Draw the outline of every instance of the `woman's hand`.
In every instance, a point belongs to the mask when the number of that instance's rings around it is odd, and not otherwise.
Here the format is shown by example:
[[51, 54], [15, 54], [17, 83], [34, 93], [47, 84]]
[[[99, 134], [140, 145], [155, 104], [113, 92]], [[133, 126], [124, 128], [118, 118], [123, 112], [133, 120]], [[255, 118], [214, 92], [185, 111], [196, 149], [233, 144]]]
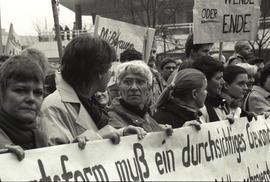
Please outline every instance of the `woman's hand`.
[[87, 141], [91, 141], [101, 139], [103, 138], [101, 137], [95, 132], [90, 130], [87, 130], [81, 134], [77, 136], [76, 137], [73, 141], [73, 143], [77, 143], [78, 141], [78, 146], [82, 151], [85, 148], [86, 144]]
[[119, 144], [120, 142], [120, 134], [118, 130], [109, 125], [104, 126], [102, 129], [100, 129], [98, 133], [105, 139], [109, 139], [111, 140], [113, 144]]
[[133, 134], [137, 134], [139, 140], [143, 139], [147, 133], [143, 128], [130, 125], [126, 127], [123, 129], [123, 136], [131, 135]]
[[25, 152], [24, 151], [20, 146], [16, 145], [5, 145], [5, 147], [6, 148], [0, 149], [0, 154], [4, 153], [8, 153], [9, 152], [13, 153], [18, 157], [16, 158], [20, 161], [23, 160], [25, 156]]
[[201, 122], [198, 120], [190, 120], [192, 121], [188, 121], [184, 123], [182, 127], [192, 126], [196, 128], [196, 130], [200, 130], [201, 128], [200, 124], [201, 126]]

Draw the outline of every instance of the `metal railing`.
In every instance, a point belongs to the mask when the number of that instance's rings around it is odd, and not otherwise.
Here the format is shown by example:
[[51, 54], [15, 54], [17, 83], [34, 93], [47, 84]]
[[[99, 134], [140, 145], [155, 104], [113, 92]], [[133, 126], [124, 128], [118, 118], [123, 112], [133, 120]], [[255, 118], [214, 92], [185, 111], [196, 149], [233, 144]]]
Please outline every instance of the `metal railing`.
[[[89, 34], [94, 33], [89, 30], [71, 30], [67, 31], [60, 31], [60, 36], [62, 41], [68, 40], [66, 41], [68, 41], [77, 36], [85, 34]], [[38, 38], [40, 42], [52, 41], [56, 41], [56, 36], [54, 31], [49, 31], [45, 32], [39, 33]]]

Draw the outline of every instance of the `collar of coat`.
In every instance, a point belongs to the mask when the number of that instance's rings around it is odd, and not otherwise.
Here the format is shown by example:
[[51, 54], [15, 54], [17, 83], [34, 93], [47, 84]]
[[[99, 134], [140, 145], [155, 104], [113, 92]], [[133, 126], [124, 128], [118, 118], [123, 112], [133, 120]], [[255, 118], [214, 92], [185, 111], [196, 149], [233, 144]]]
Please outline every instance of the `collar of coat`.
[[270, 92], [269, 92], [263, 88], [259, 86], [254, 85], [252, 89], [252, 91], [255, 91], [262, 95], [264, 98], [269, 98], [270, 96]]
[[56, 84], [56, 87], [60, 94], [61, 98], [62, 101], [65, 102], [76, 103], [80, 103], [80, 101], [75, 91], [62, 77], [61, 73], [57, 71], [55, 80]]

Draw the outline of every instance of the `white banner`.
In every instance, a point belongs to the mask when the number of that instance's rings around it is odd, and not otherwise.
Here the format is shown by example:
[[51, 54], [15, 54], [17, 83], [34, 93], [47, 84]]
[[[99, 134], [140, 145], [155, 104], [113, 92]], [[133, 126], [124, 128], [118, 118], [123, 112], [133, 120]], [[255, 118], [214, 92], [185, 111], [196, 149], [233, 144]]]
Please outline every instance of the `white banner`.
[[231, 41], [246, 40], [256, 40], [258, 31], [260, 12], [260, 4], [259, 0], [195, 0], [195, 5], [193, 11], [193, 18], [194, 40], [194, 44], [203, 43], [210, 43]]
[[130, 48], [134, 48], [142, 54], [145, 61], [148, 62], [152, 45], [154, 39], [155, 29], [140, 26], [123, 22], [102, 17], [96, 15], [95, 28], [94, 34], [99, 36], [103, 39], [108, 41], [116, 50], [119, 59], [120, 53], [121, 53], [125, 50]]
[[22, 47], [20, 43], [20, 39], [18, 35], [15, 32], [13, 28], [13, 24], [11, 22], [10, 26], [7, 42], [5, 48], [5, 54], [13, 56], [15, 55], [19, 55], [22, 50]]
[[149, 133], [143, 140], [139, 141], [136, 136], [123, 137], [119, 145], [114, 145], [108, 140], [89, 142], [84, 150], [80, 150], [76, 144], [62, 145], [58, 146], [26, 151], [26, 155], [24, 160], [20, 162], [16, 159], [15, 155], [9, 154], [4, 154], [0, 155], [0, 177], [2, 181], [113, 181], [177, 181], [181, 180], [185, 181], [189, 180], [196, 181], [263, 181], [270, 180], [270, 173], [269, 169], [270, 165], [270, 119], [266, 120], [261, 117], [256, 121], [248, 122], [245, 117], [237, 120], [231, 125], [226, 121], [203, 124], [201, 130], [197, 131], [192, 127], [188, 127], [175, 130], [172, 137], [167, 137], [164, 132], [153, 133]]

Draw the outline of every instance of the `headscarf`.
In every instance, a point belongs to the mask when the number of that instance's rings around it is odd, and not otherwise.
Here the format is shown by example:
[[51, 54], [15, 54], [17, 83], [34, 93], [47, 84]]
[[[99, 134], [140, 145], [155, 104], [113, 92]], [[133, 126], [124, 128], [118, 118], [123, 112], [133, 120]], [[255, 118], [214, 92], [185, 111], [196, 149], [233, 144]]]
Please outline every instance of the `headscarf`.
[[187, 68], [180, 71], [176, 74], [171, 83], [171, 84], [166, 87], [163, 92], [158, 99], [154, 107], [157, 108], [170, 99], [171, 95], [172, 96], [179, 98], [184, 98], [189, 94], [190, 94], [193, 89], [198, 89], [202, 88], [203, 84], [203, 80], [207, 80], [204, 74], [200, 71], [196, 69], [191, 68]]

